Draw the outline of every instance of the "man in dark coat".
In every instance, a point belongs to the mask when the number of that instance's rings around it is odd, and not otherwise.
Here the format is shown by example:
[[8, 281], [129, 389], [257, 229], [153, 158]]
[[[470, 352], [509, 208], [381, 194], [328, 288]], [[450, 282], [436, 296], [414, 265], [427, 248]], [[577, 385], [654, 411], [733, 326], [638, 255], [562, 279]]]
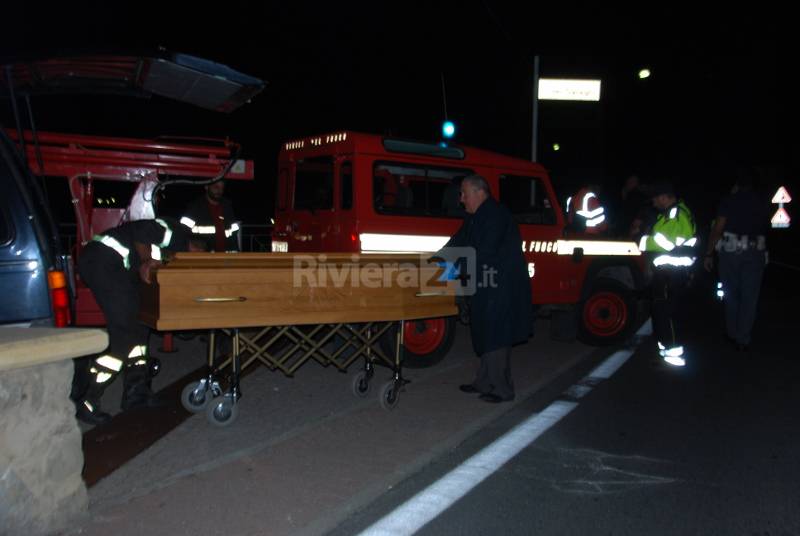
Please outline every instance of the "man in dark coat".
[[461, 182], [461, 199], [467, 214], [461, 227], [436, 256], [451, 262], [455, 261], [452, 248], [470, 248], [475, 254], [474, 273], [462, 273], [462, 277], [472, 278], [474, 294], [469, 297], [471, 334], [474, 351], [480, 358], [480, 364], [473, 383], [459, 386], [462, 392], [479, 393], [482, 400], [493, 403], [513, 400], [515, 395], [510, 373], [511, 347], [528, 339], [530, 333], [532, 313], [530, 282], [523, 253], [520, 232], [509, 211], [492, 198], [487, 180], [478, 175], [470, 175]]

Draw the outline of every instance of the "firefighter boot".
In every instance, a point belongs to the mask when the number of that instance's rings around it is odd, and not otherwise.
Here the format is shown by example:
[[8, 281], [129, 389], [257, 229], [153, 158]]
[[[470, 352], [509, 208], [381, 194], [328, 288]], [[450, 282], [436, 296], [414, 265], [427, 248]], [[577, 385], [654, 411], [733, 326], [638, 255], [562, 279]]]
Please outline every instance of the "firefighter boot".
[[143, 364], [127, 366], [124, 375], [124, 387], [121, 408], [124, 412], [131, 409], [150, 407], [162, 407], [164, 404], [151, 389], [151, 374], [150, 367], [148, 363]]
[[76, 407], [76, 417], [81, 421], [87, 424], [94, 425], [101, 425], [106, 423], [111, 420], [111, 415], [102, 411], [100, 404], [100, 400], [105, 389], [105, 384], [101, 384], [92, 382], [83, 397], [75, 401]]

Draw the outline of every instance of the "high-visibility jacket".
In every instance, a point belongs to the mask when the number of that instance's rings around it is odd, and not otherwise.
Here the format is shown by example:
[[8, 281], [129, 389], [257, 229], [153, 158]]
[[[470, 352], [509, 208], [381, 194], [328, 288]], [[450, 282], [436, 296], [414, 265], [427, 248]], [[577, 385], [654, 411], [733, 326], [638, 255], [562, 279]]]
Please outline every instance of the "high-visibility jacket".
[[591, 234], [598, 234], [604, 232], [608, 229], [608, 224], [606, 220], [605, 210], [596, 194], [587, 188], [583, 188], [568, 200], [567, 207], [568, 223], [580, 223], [585, 232]]
[[203, 196], [190, 203], [179, 222], [191, 229], [194, 237], [205, 242], [207, 251], [218, 251], [217, 244], [217, 232], [222, 233], [221, 240], [225, 245], [224, 251], [239, 251], [239, 239], [240, 225], [235, 216], [232, 205], [229, 199], [223, 198], [220, 203], [224, 221], [218, 228], [217, 223], [211, 214], [207, 198]]
[[653, 262], [654, 266], [687, 267], [692, 265], [696, 258], [695, 248], [697, 241], [695, 221], [691, 212], [683, 201], [678, 201], [658, 215], [657, 219], [650, 233], [642, 236], [639, 246], [640, 250], [654, 253]]

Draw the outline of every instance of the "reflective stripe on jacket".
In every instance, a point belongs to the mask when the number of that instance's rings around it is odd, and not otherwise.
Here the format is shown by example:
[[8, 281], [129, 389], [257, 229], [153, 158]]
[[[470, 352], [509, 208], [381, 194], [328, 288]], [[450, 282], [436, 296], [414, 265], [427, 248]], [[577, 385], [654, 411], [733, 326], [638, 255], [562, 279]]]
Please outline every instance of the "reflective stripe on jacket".
[[568, 220], [570, 223], [580, 220], [586, 232], [590, 234], [604, 232], [608, 227], [604, 208], [601, 204], [598, 196], [587, 188], [582, 188], [576, 195], [568, 200], [567, 205]]
[[691, 266], [696, 258], [694, 249], [697, 243], [695, 222], [691, 212], [683, 201], [679, 201], [658, 216], [650, 234], [643, 236], [640, 242], [640, 250], [662, 254], [654, 257], [653, 262], [654, 266]]

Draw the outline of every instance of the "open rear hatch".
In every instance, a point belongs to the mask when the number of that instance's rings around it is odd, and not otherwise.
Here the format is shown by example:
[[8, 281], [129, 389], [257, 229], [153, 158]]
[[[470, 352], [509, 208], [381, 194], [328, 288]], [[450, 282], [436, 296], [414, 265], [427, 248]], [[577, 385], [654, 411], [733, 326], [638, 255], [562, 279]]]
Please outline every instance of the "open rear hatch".
[[121, 55], [101, 55], [73, 56], [31, 61], [22, 61], [4, 65], [0, 72], [0, 96], [14, 96], [57, 94], [111, 94], [144, 97], [157, 95], [192, 104], [205, 109], [222, 112], [231, 112], [247, 102], [265, 88], [265, 82], [257, 78], [241, 73], [222, 64], [185, 54], [163, 52], [145, 56]]

